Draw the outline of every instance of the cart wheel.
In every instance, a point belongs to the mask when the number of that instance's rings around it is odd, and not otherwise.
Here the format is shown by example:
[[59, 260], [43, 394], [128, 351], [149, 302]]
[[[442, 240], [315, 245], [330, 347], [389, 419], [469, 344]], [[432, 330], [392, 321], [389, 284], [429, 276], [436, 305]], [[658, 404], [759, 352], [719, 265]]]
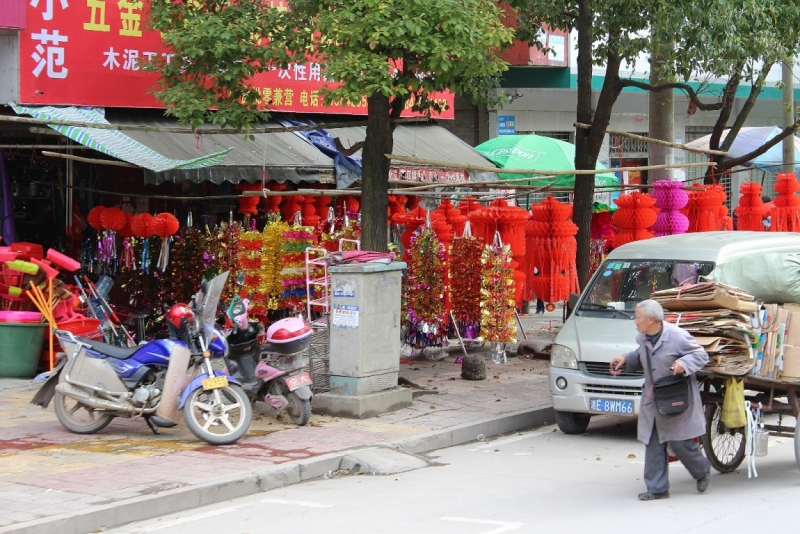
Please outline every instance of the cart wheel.
[[722, 473], [730, 473], [740, 466], [744, 459], [745, 451], [745, 436], [742, 428], [730, 429], [721, 422], [722, 405], [718, 404], [711, 404], [705, 407], [706, 424], [707, 428], [706, 432], [702, 437], [703, 446], [711, 465], [718, 471]]

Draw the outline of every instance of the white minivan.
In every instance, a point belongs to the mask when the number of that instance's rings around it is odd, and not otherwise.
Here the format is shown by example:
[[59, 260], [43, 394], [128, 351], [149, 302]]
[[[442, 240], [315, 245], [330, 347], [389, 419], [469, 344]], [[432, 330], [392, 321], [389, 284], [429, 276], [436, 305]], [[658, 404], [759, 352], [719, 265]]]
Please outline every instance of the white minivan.
[[609, 362], [613, 357], [635, 349], [636, 330], [633, 319], [636, 302], [649, 298], [652, 292], [696, 281], [712, 272], [715, 266], [750, 255], [786, 252], [800, 252], [800, 233], [756, 232], [728, 232], [694, 233], [668, 236], [629, 243], [613, 250], [597, 270], [580, 296], [573, 295], [568, 306], [569, 316], [552, 345], [549, 373], [550, 392], [558, 426], [564, 433], [577, 434], [585, 431], [593, 414], [638, 415], [644, 373], [624, 373], [613, 377], [609, 372]]

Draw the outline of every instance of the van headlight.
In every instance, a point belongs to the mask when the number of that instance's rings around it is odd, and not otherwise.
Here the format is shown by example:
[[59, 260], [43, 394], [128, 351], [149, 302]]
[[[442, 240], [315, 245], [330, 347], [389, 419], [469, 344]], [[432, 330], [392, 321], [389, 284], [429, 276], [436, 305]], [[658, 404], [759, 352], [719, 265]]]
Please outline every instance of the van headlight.
[[554, 367], [574, 369], [578, 369], [577, 358], [574, 351], [562, 345], [553, 345], [551, 351], [550, 365]]

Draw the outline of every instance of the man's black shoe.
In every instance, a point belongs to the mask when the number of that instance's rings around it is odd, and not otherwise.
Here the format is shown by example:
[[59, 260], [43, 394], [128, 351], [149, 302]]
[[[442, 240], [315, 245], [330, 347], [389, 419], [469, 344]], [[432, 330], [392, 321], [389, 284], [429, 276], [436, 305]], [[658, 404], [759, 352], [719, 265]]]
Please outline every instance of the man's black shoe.
[[710, 483], [710, 466], [706, 474], [702, 478], [697, 480], [697, 491], [700, 493], [704, 493], [707, 489]]

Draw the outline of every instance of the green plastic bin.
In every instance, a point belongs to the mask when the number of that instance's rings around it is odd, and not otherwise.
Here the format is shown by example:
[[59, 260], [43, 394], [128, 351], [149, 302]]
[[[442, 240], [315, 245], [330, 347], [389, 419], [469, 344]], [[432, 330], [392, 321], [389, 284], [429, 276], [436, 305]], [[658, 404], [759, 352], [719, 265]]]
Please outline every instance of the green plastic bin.
[[37, 372], [43, 342], [48, 325], [44, 323], [0, 323], [0, 378], [33, 378]]

